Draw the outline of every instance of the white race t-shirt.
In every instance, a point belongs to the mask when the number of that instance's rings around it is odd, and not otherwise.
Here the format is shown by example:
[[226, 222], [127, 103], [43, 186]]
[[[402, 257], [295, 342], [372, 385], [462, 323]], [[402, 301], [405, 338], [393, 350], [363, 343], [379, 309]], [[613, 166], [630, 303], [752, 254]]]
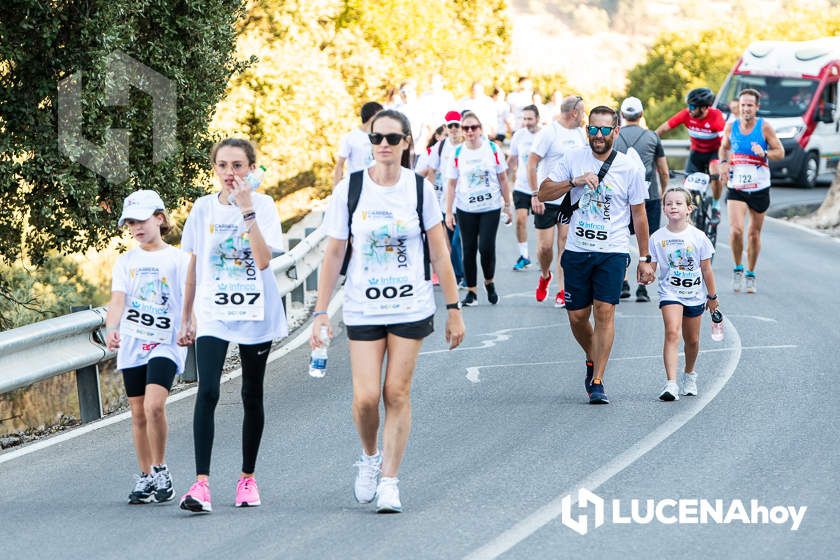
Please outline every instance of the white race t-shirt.
[[[455, 152], [456, 147], [447, 137], [433, 146], [429, 154], [428, 167], [435, 170], [435, 178], [434, 185], [440, 207], [445, 212], [447, 180], [444, 175], [448, 169]], [[443, 142], [442, 147], [440, 142]]]
[[[239, 344], [256, 344], [284, 337], [289, 333], [282, 300], [275, 278], [269, 267], [263, 270], [257, 268], [252, 256], [249, 238], [239, 208], [232, 205], [222, 205], [216, 192], [197, 199], [187, 219], [182, 236], [182, 250], [196, 255], [196, 293], [195, 306], [197, 321], [197, 336], [211, 336]], [[279, 215], [271, 197], [260, 193], [253, 193], [252, 198], [258, 226], [267, 245], [276, 252], [283, 251], [283, 236]]]
[[491, 145], [490, 141], [485, 138], [478, 149], [469, 149], [464, 142], [456, 149], [445, 175], [447, 179], [457, 179], [455, 203], [456, 208], [465, 212], [478, 213], [500, 209], [503, 205], [501, 190], [498, 174], [503, 173], [507, 170], [507, 165], [501, 150]]
[[[559, 162], [563, 155], [573, 149], [588, 145], [582, 128], [568, 129], [557, 121], [553, 121], [550, 125], [543, 128], [538, 132], [531, 146], [531, 151], [541, 158], [537, 168], [537, 188], [548, 175], [548, 170]], [[548, 204], [560, 204], [564, 197], [562, 196], [557, 199], [545, 202]]]
[[703, 260], [710, 259], [714, 252], [714, 248], [706, 235], [698, 229], [690, 225], [682, 232], [672, 232], [666, 227], [661, 228], [652, 234], [649, 240], [649, 248], [652, 261], [657, 263], [658, 291], [660, 301], [676, 301], [686, 306], [702, 305], [706, 303], [707, 288], [703, 279], [701, 264]]
[[538, 133], [532, 133], [526, 128], [521, 128], [515, 132], [511, 140], [510, 151], [511, 155], [518, 158], [514, 188], [514, 190], [524, 193], [530, 196], [532, 193], [528, 180], [527, 164], [533, 143]]
[[[365, 172], [359, 203], [353, 215], [352, 232], [352, 252], [348, 267], [344, 289], [343, 320], [346, 325], [379, 325], [419, 321], [433, 315], [436, 310], [432, 282], [425, 280], [423, 248], [417, 211], [416, 180], [412, 170], [402, 169], [401, 176], [396, 185], [389, 187], [379, 185], [370, 178], [369, 171]], [[323, 223], [325, 233], [335, 239], [348, 239], [348, 201], [349, 179], [344, 179], [335, 186]], [[426, 231], [441, 223], [441, 212], [431, 184], [424, 180], [423, 219]]]
[[[572, 202], [579, 201], [579, 208], [573, 212], [565, 249], [581, 252], [628, 253], [629, 225], [631, 217], [631, 205], [644, 203], [649, 193], [644, 181], [644, 171], [634, 159], [617, 151], [616, 156], [608, 172], [596, 190], [587, 187], [576, 187], [571, 190]], [[568, 181], [587, 172], [598, 174], [603, 162], [595, 158], [589, 146], [568, 151], [554, 168], [548, 168], [548, 177], [555, 182]]]
[[359, 129], [355, 129], [346, 135], [342, 140], [338, 152], [338, 156], [346, 159], [347, 163], [347, 174], [369, 167], [373, 160], [371, 144], [367, 134]]
[[158, 251], [146, 251], [137, 247], [120, 256], [113, 267], [112, 292], [125, 292], [125, 307], [119, 327], [120, 345], [117, 356], [117, 369], [122, 370], [143, 365], [153, 358], [159, 357], [171, 359], [176, 364], [178, 373], [183, 372], [187, 349], [176, 345], [176, 339], [181, 322], [183, 295], [190, 259], [189, 255], [174, 247], [168, 246]]

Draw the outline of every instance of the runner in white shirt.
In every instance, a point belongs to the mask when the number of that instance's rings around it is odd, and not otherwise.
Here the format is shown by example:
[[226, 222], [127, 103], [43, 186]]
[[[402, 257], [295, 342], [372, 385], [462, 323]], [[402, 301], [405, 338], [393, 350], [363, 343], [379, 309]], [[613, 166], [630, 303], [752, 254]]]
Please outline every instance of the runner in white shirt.
[[370, 122], [375, 114], [383, 109], [382, 105], [376, 102], [366, 102], [361, 109], [361, 117], [362, 123], [361, 127], [350, 132], [342, 139], [337, 156], [333, 176], [333, 181], [336, 185], [343, 176], [345, 162], [347, 162], [348, 174], [367, 167], [372, 163], [372, 156], [371, 147], [368, 137], [370, 130]]
[[[569, 151], [554, 169], [549, 169], [547, 179], [540, 185], [539, 196], [540, 201], [555, 199], [571, 191], [570, 198], [563, 207], [568, 211], [574, 210], [570, 222], [570, 231], [561, 263], [565, 273], [566, 305], [573, 334], [586, 353], [586, 371], [585, 386], [592, 404], [609, 404], [603, 386], [603, 379], [614, 337], [615, 307], [618, 303], [625, 269], [629, 263], [628, 242], [629, 236], [628, 225], [632, 217], [640, 254], [637, 276], [640, 283], [649, 284], [654, 280], [648, 252], [648, 229], [644, 202], [647, 196], [643, 168], [628, 156], [612, 149], [618, 130], [618, 114], [604, 105], [590, 111], [587, 131], [590, 146]], [[595, 328], [590, 322], [594, 306]]]
[[[322, 226], [329, 237], [319, 275], [318, 293], [310, 342], [313, 349], [321, 345], [320, 330], [326, 325], [332, 338], [327, 308], [338, 279], [346, 253], [350, 251], [344, 291], [343, 318], [347, 328], [353, 384], [353, 415], [362, 445], [353, 493], [360, 503], [369, 503], [377, 498], [377, 512], [398, 512], [402, 510], [397, 476], [406, 446], [411, 424], [410, 388], [417, 358], [423, 339], [433, 331], [433, 317], [436, 309], [433, 289], [427, 275], [427, 263], [438, 274], [447, 307], [445, 338], [454, 349], [464, 337], [464, 325], [457, 299], [458, 290], [449, 259], [440, 211], [432, 186], [421, 178], [422, 216], [418, 216], [417, 175], [407, 169], [411, 139], [409, 121], [401, 112], [387, 110], [374, 117], [371, 136], [375, 163], [359, 175], [353, 175], [336, 186]], [[360, 194], [354, 212], [350, 215], [349, 204], [351, 185], [360, 180]], [[385, 411], [381, 454], [378, 446], [379, 406], [383, 399]], [[425, 259], [420, 219], [426, 232], [429, 261]], [[384, 384], [381, 374], [387, 352]]]
[[174, 228], [161, 199], [153, 190], [138, 190], [125, 199], [119, 225], [125, 224], [139, 246], [118, 257], [113, 272], [111, 298], [106, 319], [106, 344], [110, 350], [117, 350], [117, 368], [122, 371], [126, 392], [131, 410], [133, 439], [141, 472], [136, 478], [134, 490], [129, 494], [129, 504], [170, 501], [174, 495], [171, 476], [164, 459], [168, 429], [165, 406], [175, 375], [183, 371], [187, 350], [178, 346], [176, 342], [189, 257], [178, 249], [168, 245], [160, 238]]
[[522, 112], [523, 127], [516, 131], [511, 140], [508, 166], [515, 179], [513, 191], [513, 201], [515, 210], [516, 228], [516, 233], [519, 250], [519, 258], [513, 266], [513, 270], [521, 271], [532, 266], [529, 258], [527, 221], [531, 208], [532, 192], [528, 180], [528, 161], [532, 145], [539, 130], [539, 109], [532, 104], [524, 108]]
[[[440, 194], [439, 201], [441, 209], [445, 209], [446, 201], [446, 186], [448, 181], [444, 175], [450, 164], [457, 146], [463, 142], [463, 134], [460, 127], [461, 115], [458, 111], [449, 111], [446, 115], [446, 125], [448, 132], [446, 137], [433, 146], [429, 153], [429, 159], [426, 178], [434, 182], [436, 192]], [[445, 227], [447, 234], [450, 250], [450, 258], [459, 288], [465, 288], [460, 229], [456, 224], [454, 228]], [[438, 190], [438, 180], [441, 184], [442, 189]]]
[[560, 220], [560, 203], [563, 197], [543, 203], [535, 197], [539, 186], [546, 175], [546, 169], [557, 164], [564, 154], [574, 148], [586, 145], [586, 138], [581, 126], [584, 114], [584, 104], [582, 98], [574, 95], [563, 99], [557, 119], [540, 131], [532, 144], [528, 164], [528, 178], [532, 196], [532, 208], [537, 236], [537, 254], [541, 272], [535, 294], [536, 301], [541, 302], [546, 299], [552, 279], [551, 264], [554, 257], [555, 231], [556, 229], [557, 259], [556, 269], [558, 288], [554, 301], [555, 307], [561, 308], [565, 306], [565, 299], [563, 270], [560, 264], [568, 232], [568, 225]]
[[512, 219], [511, 196], [506, 173], [507, 166], [499, 148], [482, 134], [482, 126], [476, 114], [467, 112], [463, 115], [461, 127], [465, 135], [465, 142], [457, 147], [445, 177], [449, 178], [446, 208], [446, 225], [450, 228], [455, 226], [457, 208], [457, 223], [460, 228], [467, 293], [461, 305], [469, 306], [477, 304], [477, 275], [476, 254], [480, 253], [484, 284], [489, 302], [494, 305], [500, 300], [494, 284], [496, 254], [496, 239], [500, 218], [500, 211], [504, 212], [508, 222]]
[[[264, 424], [263, 383], [267, 358], [273, 341], [289, 334], [281, 296], [274, 276], [269, 267], [272, 251], [281, 252], [284, 246], [279, 214], [270, 196], [253, 192], [243, 179], [255, 166], [255, 150], [249, 141], [241, 139], [226, 139], [214, 146], [211, 156], [220, 191], [197, 199], [185, 224], [182, 239], [182, 249], [192, 254], [191, 269], [192, 286], [188, 283], [183, 315], [184, 327], [178, 341], [183, 344], [195, 343], [199, 379], [194, 418], [194, 434], [197, 480], [179, 502], [182, 509], [198, 513], [212, 511], [208, 481], [214, 435], [213, 418], [219, 395], [221, 374], [229, 344], [238, 344], [242, 371], [242, 397], [244, 410], [242, 451], [243, 455], [242, 472], [236, 487], [235, 506], [257, 506], [261, 503], [254, 472]], [[197, 324], [192, 323], [194, 305]]]
[[680, 187], [668, 189], [663, 198], [664, 211], [668, 222], [667, 226], [656, 231], [650, 237], [649, 246], [653, 269], [658, 275], [659, 306], [661, 310], [665, 327], [663, 356], [666, 373], [665, 385], [658, 396], [663, 401], [679, 400], [679, 388], [677, 384], [678, 345], [681, 333], [684, 341], [685, 361], [682, 395], [697, 395], [697, 375], [694, 369], [699, 350], [701, 318], [705, 309], [714, 312], [718, 307], [714, 275], [710, 264], [714, 249], [706, 234], [688, 223], [692, 210], [692, 194]]

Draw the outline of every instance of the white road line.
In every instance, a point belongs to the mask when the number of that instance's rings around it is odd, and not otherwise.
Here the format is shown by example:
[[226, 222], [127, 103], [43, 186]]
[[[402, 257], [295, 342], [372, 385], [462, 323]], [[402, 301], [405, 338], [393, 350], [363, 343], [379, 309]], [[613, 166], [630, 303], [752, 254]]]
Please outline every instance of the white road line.
[[[54, 436], [34, 442], [23, 447], [4, 453], [0, 457], [0, 464], [16, 459], [42, 449], [70, 440], [130, 418], [130, 411], [126, 411], [58, 434]], [[270, 363], [286, 355], [299, 347], [309, 340], [311, 330], [304, 326], [295, 338], [272, 352], [266, 362]], [[198, 390], [197, 386], [174, 394], [167, 398], [167, 405], [197, 394]], [[331, 318], [340, 308], [343, 302], [343, 288], [335, 295], [328, 308], [328, 314]], [[241, 376], [243, 371], [239, 368], [222, 376], [221, 383], [226, 383]]]
[[466, 556], [464, 560], [491, 560], [500, 556], [561, 515], [561, 500], [565, 495], [575, 493], [581, 488], [593, 491], [648, 453], [692, 419], [712, 401], [726, 384], [736, 369], [743, 351], [739, 334], [727, 317], [727, 330], [735, 345], [724, 350], [733, 350], [729, 360], [724, 369], [723, 375], [715, 379], [696, 399], [692, 399], [687, 406], [635, 444], [558, 496], [550, 502], [489, 542]]
[[463, 347], [459, 347], [453, 350], [447, 349], [433, 350], [418, 353], [418, 356], [470, 350], [481, 350], [494, 346], [499, 342], [504, 342], [512, 337], [508, 334], [512, 332], [559, 327], [569, 324], [565, 321], [557, 323], [515, 328], [503, 329], [496, 331], [474, 335], [480, 337], [489, 336], [494, 338], [488, 340], [482, 341], [480, 346]]
[[[637, 315], [627, 314], [617, 311], [615, 317], [618, 319], [655, 319], [662, 320], [661, 314]], [[763, 322], [768, 322], [777, 323], [777, 320], [769, 317], [755, 315], [741, 314], [727, 314], [727, 317], [732, 318], [745, 318], [752, 319]]]
[[[495, 364], [476, 366], [471, 366], [466, 368], [466, 378], [473, 383], [480, 383], [479, 376], [480, 370], [494, 368], [549, 365], [556, 365], [574, 363], [580, 363], [580, 358], [566, 360], [543, 362], [531, 362], [500, 364]], [[650, 359], [662, 359], [662, 353], [654, 355], [648, 355], [610, 358], [609, 362]], [[777, 349], [786, 349], [797, 348], [797, 345], [763, 345], [757, 346], [740, 347], [740, 350]], [[734, 347], [721, 348], [704, 350], [700, 350], [699, 353], [713, 353], [724, 352], [738, 349]], [[680, 352], [678, 356], [684, 356], [684, 352]]]

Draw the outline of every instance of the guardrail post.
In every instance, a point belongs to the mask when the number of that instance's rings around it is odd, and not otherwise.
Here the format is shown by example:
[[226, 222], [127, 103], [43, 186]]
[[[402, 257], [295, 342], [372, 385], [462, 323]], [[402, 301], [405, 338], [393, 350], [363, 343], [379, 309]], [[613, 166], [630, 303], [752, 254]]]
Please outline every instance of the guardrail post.
[[181, 379], [184, 382], [197, 382], [197, 372], [196, 361], [195, 344], [189, 346], [184, 369]]
[[[92, 365], [76, 370], [77, 391], [80, 410], [80, 418], [83, 424], [89, 422], [100, 419], [103, 415], [100, 390], [98, 366]], [[75, 306], [71, 307], [71, 312], [77, 312], [91, 309], [91, 305], [85, 306]]]
[[[308, 291], [315, 291], [318, 289], [318, 285], [319, 267], [315, 267], [311, 274], [306, 278], [305, 285], [305, 289]], [[304, 229], [306, 238], [311, 234], [316, 231], [316, 228], [308, 227]]]
[[[295, 288], [291, 292], [291, 302], [304, 303], [305, 299], [305, 288], [304, 283]], [[289, 249], [290, 251], [296, 247], [303, 240], [293, 238], [289, 240]]]

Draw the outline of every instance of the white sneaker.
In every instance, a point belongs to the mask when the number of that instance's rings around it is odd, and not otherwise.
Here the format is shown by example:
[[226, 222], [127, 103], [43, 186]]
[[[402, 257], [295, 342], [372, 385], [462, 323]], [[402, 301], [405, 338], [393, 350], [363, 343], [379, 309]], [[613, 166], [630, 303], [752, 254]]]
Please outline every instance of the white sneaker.
[[690, 373], [684, 373], [683, 378], [683, 387], [682, 394], [688, 396], [695, 396], [698, 394], [698, 390], [696, 381], [697, 379], [697, 375], [694, 371]]
[[668, 402], [679, 400], [678, 387], [677, 383], [674, 381], [666, 381], [665, 385], [660, 393], [659, 398], [660, 400]]
[[757, 293], [756, 282], [756, 275], [750, 275], [745, 277], [745, 289], [746, 293]]
[[381, 453], [377, 452], [374, 456], [368, 456], [363, 453], [354, 465], [358, 470], [354, 485], [354, 496], [359, 503], [368, 503], [372, 502], [376, 495], [378, 481], [381, 469], [382, 458]]
[[732, 285], [733, 291], [738, 292], [742, 291], [744, 287], [744, 278], [745, 276], [744, 269], [733, 269]]
[[377, 513], [398, 513], [402, 512], [402, 508], [400, 500], [398, 484], [398, 478], [386, 477], [382, 477], [376, 490], [377, 498]]

